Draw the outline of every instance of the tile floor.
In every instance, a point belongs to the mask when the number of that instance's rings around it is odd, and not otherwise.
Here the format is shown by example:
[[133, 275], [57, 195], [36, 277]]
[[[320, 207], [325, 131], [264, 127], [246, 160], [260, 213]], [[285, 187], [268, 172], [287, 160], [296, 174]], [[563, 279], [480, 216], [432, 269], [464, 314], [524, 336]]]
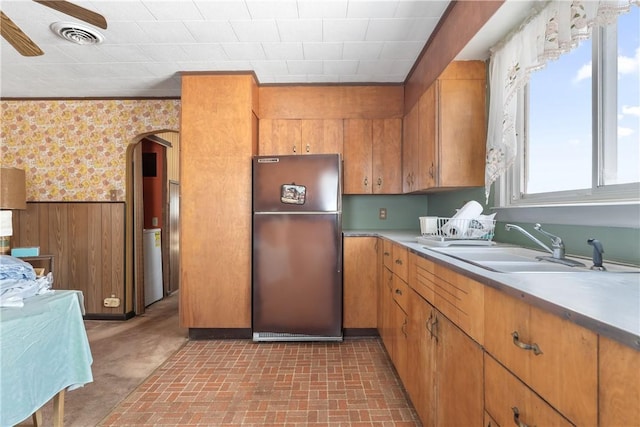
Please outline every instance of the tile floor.
[[246, 340], [189, 341], [150, 376], [103, 420], [101, 426], [356, 426], [420, 426], [417, 417], [379, 340], [375, 338], [363, 339], [350, 339], [340, 343], [256, 343]]

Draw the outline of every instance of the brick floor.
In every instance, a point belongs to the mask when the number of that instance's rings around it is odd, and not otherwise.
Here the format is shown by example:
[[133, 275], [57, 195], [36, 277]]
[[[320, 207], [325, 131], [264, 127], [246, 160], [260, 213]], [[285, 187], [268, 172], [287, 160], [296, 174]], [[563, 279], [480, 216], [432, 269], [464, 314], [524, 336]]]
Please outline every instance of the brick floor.
[[420, 426], [417, 417], [379, 340], [380, 339], [350, 339], [343, 342], [257, 343], [247, 340], [190, 341], [160, 367], [103, 420], [100, 426], [358, 426]]

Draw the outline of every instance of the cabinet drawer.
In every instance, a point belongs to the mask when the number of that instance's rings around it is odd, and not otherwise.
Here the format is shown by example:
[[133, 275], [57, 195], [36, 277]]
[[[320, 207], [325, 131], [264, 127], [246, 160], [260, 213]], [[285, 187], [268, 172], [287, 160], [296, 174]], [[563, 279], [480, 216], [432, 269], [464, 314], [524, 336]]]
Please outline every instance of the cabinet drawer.
[[492, 288], [485, 288], [485, 348], [496, 359], [560, 412], [577, 425], [597, 425], [597, 335], [589, 330], [509, 296]]
[[434, 273], [434, 263], [413, 253], [409, 255], [409, 276], [408, 285], [412, 288], [426, 300], [433, 305], [434, 297], [435, 280]]
[[433, 305], [465, 332], [482, 345], [484, 341], [484, 294], [485, 286], [473, 280], [454, 272], [443, 266], [435, 264]]
[[498, 426], [524, 425], [531, 426], [573, 426], [570, 422], [492, 358], [485, 353], [484, 357], [485, 361], [485, 410]]
[[404, 311], [405, 313], [409, 313], [408, 305], [409, 307], [409, 288], [407, 284], [396, 275], [393, 275], [393, 298]]
[[392, 263], [393, 257], [392, 251], [393, 249], [393, 244], [391, 241], [384, 239], [383, 242], [383, 260], [384, 266], [388, 268], [389, 270], [393, 271], [393, 261]]
[[393, 244], [392, 254], [393, 260], [393, 269], [394, 274], [398, 275], [404, 282], [408, 282], [408, 249], [401, 245]]

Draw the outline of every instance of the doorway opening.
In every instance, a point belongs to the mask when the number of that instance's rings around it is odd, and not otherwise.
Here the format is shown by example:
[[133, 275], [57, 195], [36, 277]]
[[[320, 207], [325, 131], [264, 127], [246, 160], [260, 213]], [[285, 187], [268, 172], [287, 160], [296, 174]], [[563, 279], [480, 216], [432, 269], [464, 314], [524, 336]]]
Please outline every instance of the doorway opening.
[[146, 307], [179, 290], [179, 132], [171, 130], [162, 130], [138, 135], [129, 146], [127, 152], [127, 182], [126, 186], [127, 216], [126, 242], [127, 294], [132, 298], [134, 314], [139, 315], [144, 313]]

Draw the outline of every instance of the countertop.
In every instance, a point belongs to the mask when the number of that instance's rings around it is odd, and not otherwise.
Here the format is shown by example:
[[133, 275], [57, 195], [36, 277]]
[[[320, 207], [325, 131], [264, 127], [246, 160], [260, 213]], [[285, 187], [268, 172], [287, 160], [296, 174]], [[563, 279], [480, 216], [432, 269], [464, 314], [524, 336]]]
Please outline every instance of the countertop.
[[498, 289], [514, 297], [571, 321], [595, 332], [640, 350], [640, 273], [583, 272], [559, 273], [503, 273], [491, 271], [437, 252], [417, 242], [418, 231], [388, 230], [342, 230], [345, 237], [365, 236], [382, 237], [406, 246], [410, 251], [447, 267], [488, 286]]

